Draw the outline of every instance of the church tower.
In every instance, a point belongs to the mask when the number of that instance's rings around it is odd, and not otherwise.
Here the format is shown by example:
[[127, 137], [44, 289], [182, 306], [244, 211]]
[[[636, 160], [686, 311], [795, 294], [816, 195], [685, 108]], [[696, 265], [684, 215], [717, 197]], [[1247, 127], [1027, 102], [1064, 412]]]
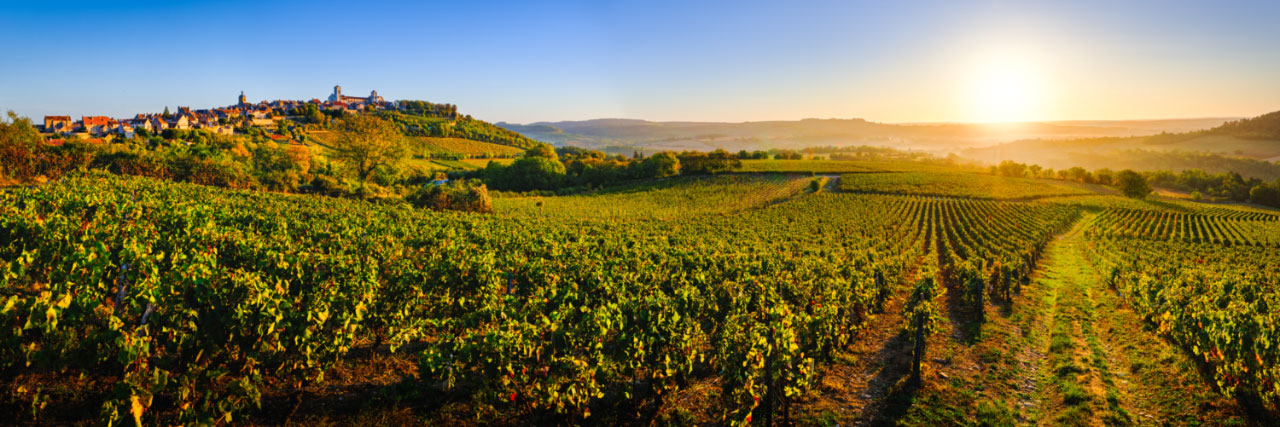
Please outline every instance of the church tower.
[[238, 105], [247, 105], [247, 100], [245, 95], [243, 91], [242, 91], [238, 99]]

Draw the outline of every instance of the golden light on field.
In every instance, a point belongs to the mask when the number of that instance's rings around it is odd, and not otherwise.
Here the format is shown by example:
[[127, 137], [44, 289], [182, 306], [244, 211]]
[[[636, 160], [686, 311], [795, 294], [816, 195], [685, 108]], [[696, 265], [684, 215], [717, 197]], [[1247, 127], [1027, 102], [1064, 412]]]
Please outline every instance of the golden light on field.
[[984, 122], [1016, 122], [1043, 119], [1047, 101], [1047, 86], [1043, 73], [1028, 59], [1015, 56], [994, 56], [980, 59], [976, 62], [965, 83], [967, 87], [965, 98], [967, 115], [971, 121]]

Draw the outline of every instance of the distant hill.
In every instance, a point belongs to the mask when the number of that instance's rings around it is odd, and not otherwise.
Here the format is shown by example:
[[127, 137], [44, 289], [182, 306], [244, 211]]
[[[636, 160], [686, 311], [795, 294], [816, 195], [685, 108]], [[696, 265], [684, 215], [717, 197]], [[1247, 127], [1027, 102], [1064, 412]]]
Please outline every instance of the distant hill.
[[1218, 127], [1210, 130], [1210, 133], [1222, 135], [1228, 135], [1245, 138], [1280, 140], [1280, 111], [1277, 111], [1253, 118], [1229, 122], [1225, 123]]
[[953, 151], [961, 148], [985, 146], [1021, 139], [1048, 138], [1059, 139], [1089, 137], [1126, 137], [1158, 134], [1162, 132], [1181, 132], [1218, 126], [1231, 119], [1225, 118], [1176, 120], [1084, 121], [996, 124], [959, 124], [951, 123], [891, 124], [871, 122], [861, 119], [809, 119], [794, 121], [768, 121], [733, 123], [711, 122], [657, 122], [627, 119], [606, 119], [518, 124], [500, 122], [496, 124], [534, 139], [561, 145], [571, 145], [622, 152], [641, 151], [726, 149], [731, 151], [779, 148], [795, 149], [816, 146], [874, 145], [937, 151]]
[[1168, 170], [1199, 169], [1216, 173], [1233, 171], [1246, 176], [1267, 179], [1280, 178], [1280, 167], [1274, 163], [1280, 159], [1280, 112], [1274, 112], [1253, 118], [1225, 122], [1199, 130], [1176, 133], [1164, 132], [1152, 135], [1129, 137], [1078, 138], [1071, 139], [1055, 138], [1029, 139], [965, 150], [960, 153], [966, 157], [990, 163], [1006, 160], [1035, 163], [1052, 168], [1079, 166], [1091, 169], [1101, 168], [1147, 170]]

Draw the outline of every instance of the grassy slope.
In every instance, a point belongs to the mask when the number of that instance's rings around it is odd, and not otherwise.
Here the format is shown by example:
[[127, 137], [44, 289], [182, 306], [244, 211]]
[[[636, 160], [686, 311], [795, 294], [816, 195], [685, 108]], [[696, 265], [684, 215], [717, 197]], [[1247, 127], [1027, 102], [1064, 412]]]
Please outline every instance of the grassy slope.
[[525, 150], [515, 147], [479, 141], [456, 138], [422, 137], [414, 137], [424, 150], [431, 153], [449, 153], [475, 157], [515, 156], [522, 154]]

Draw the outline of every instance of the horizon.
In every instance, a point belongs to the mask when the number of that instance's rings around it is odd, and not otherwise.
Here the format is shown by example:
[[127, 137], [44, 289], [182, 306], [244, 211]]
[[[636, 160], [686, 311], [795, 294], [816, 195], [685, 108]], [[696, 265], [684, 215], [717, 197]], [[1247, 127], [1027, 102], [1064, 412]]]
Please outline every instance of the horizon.
[[[614, 120], [621, 121], [637, 121], [657, 123], [713, 123], [736, 124], [770, 122], [794, 122], [814, 120], [820, 121], [827, 120], [849, 121], [858, 120], [876, 124], [893, 125], [1012, 125], [1039, 124], [1117, 122], [1142, 122], [1221, 119], [1234, 120], [1252, 118], [1274, 111], [1280, 111], [1280, 106], [1275, 109], [1253, 115], [1227, 116], [1151, 117], [1094, 119], [1082, 118], [1012, 121], [884, 121], [863, 117], [807, 117], [782, 119], [730, 120], [667, 120], [632, 117], [598, 117], [578, 119], [546, 120], [519, 122], [496, 120], [485, 120], [494, 123], [503, 123], [517, 125], [529, 125], [546, 123], [604, 121]], [[19, 116], [26, 117], [37, 123], [45, 116], [68, 116], [75, 121], [81, 117], [104, 116], [112, 118], [127, 118], [140, 114], [160, 114], [166, 107], [173, 111], [184, 107], [196, 110], [213, 109], [234, 106], [235, 102], [226, 104], [202, 106], [190, 105], [180, 105], [166, 106], [154, 111], [138, 111], [115, 115], [97, 113], [28, 115], [19, 113]], [[313, 99], [323, 99], [323, 95], [307, 98], [267, 98], [255, 100], [251, 98], [247, 102], [255, 105], [261, 102], [288, 101], [309, 101]], [[426, 101], [438, 103], [449, 103], [423, 99], [395, 99], [395, 101]], [[359, 92], [352, 92], [343, 88], [344, 94], [359, 94]], [[468, 114], [460, 105], [459, 110], [464, 114]]]
[[[37, 120], [46, 115], [124, 117], [181, 106], [207, 108], [230, 105], [242, 89], [251, 101], [323, 98], [336, 82], [355, 95], [375, 90], [390, 100], [421, 100], [459, 105], [460, 111], [487, 121], [525, 124], [621, 117], [635, 120], [733, 123], [855, 117], [885, 124], [998, 123], [1164, 120], [1253, 117], [1279, 109], [1280, 55], [1267, 55], [1266, 41], [1280, 39], [1280, 29], [1267, 24], [1267, 18], [1280, 14], [1280, 4], [1244, 1], [1228, 5], [1082, 2], [1069, 4], [988, 2], [976, 5], [801, 4], [681, 4], [645, 5], [562, 2], [536, 5], [408, 4], [385, 2], [355, 6], [335, 3], [264, 2], [251, 13], [215, 2], [139, 2], [125, 5], [23, 3], [0, 19], [0, 35], [13, 42], [8, 65], [0, 73], [0, 107]], [[340, 16], [338, 28], [325, 24]]]

